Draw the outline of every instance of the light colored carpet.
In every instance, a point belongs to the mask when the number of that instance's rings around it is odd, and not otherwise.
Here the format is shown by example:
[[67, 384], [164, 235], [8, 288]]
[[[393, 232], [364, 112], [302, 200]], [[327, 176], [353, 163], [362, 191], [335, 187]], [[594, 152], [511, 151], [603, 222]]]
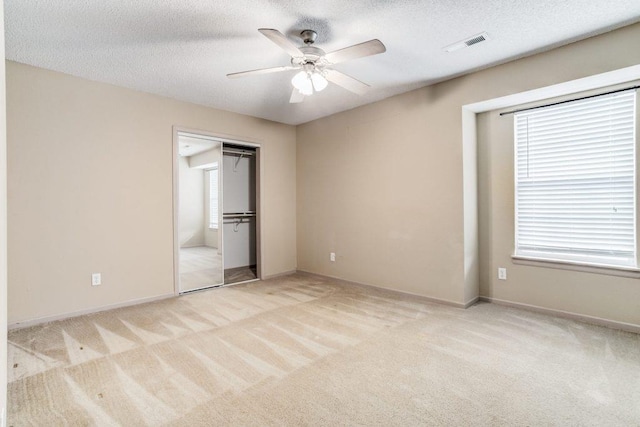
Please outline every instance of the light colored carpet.
[[491, 304], [479, 304], [466, 310], [425, 302], [420, 299], [305, 275], [292, 276], [201, 292], [158, 302], [95, 314], [9, 332], [9, 426], [98, 425], [385, 425], [565, 425], [622, 426], [640, 425], [640, 336]]
[[199, 247], [180, 248], [180, 287], [181, 291], [188, 291], [214, 285], [222, 284], [224, 280], [222, 262], [222, 256], [218, 253], [218, 249], [205, 246], [197, 246]]

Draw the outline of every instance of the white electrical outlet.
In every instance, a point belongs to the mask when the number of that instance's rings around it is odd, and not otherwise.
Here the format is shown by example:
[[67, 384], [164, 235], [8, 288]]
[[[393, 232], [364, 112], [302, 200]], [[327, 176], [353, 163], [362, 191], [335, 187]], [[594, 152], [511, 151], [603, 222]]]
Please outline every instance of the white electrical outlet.
[[505, 268], [498, 268], [498, 279], [501, 280], [507, 280], [507, 269]]
[[330, 260], [331, 262], [335, 262], [336, 260], [336, 254], [333, 252], [331, 252], [330, 255]]
[[101, 285], [101, 273], [93, 273], [92, 276], [92, 286], [96, 286]]

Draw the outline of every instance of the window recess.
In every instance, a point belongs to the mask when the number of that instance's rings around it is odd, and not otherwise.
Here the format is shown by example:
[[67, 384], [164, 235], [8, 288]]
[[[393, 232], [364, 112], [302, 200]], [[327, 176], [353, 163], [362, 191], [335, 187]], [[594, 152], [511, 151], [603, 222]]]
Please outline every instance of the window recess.
[[516, 112], [514, 122], [515, 148], [515, 256], [532, 259], [565, 261], [597, 266], [637, 267], [636, 246], [636, 99], [635, 88]]

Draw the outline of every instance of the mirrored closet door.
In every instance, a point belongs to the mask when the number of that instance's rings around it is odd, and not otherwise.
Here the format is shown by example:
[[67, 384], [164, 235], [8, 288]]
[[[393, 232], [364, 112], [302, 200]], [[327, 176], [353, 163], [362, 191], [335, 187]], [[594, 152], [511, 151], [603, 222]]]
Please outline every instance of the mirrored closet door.
[[178, 254], [179, 292], [182, 293], [216, 286], [224, 283], [224, 272], [223, 267], [220, 205], [221, 157], [221, 142], [203, 135], [178, 132], [178, 189]]

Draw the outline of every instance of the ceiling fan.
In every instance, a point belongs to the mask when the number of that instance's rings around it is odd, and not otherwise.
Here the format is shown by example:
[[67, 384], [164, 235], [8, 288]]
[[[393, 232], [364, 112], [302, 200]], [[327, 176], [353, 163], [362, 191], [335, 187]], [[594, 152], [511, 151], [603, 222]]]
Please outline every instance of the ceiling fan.
[[371, 40], [328, 53], [312, 45], [317, 37], [317, 32], [308, 29], [301, 32], [300, 36], [305, 46], [298, 47], [278, 30], [262, 28], [257, 30], [280, 47], [291, 56], [291, 65], [226, 74], [230, 78], [296, 70], [300, 70], [292, 79], [293, 90], [290, 99], [290, 103], [298, 103], [303, 101], [305, 97], [322, 90], [331, 82], [359, 95], [364, 94], [371, 86], [352, 77], [331, 68], [332, 65], [350, 60], [378, 54], [386, 51], [384, 44], [376, 39]]

